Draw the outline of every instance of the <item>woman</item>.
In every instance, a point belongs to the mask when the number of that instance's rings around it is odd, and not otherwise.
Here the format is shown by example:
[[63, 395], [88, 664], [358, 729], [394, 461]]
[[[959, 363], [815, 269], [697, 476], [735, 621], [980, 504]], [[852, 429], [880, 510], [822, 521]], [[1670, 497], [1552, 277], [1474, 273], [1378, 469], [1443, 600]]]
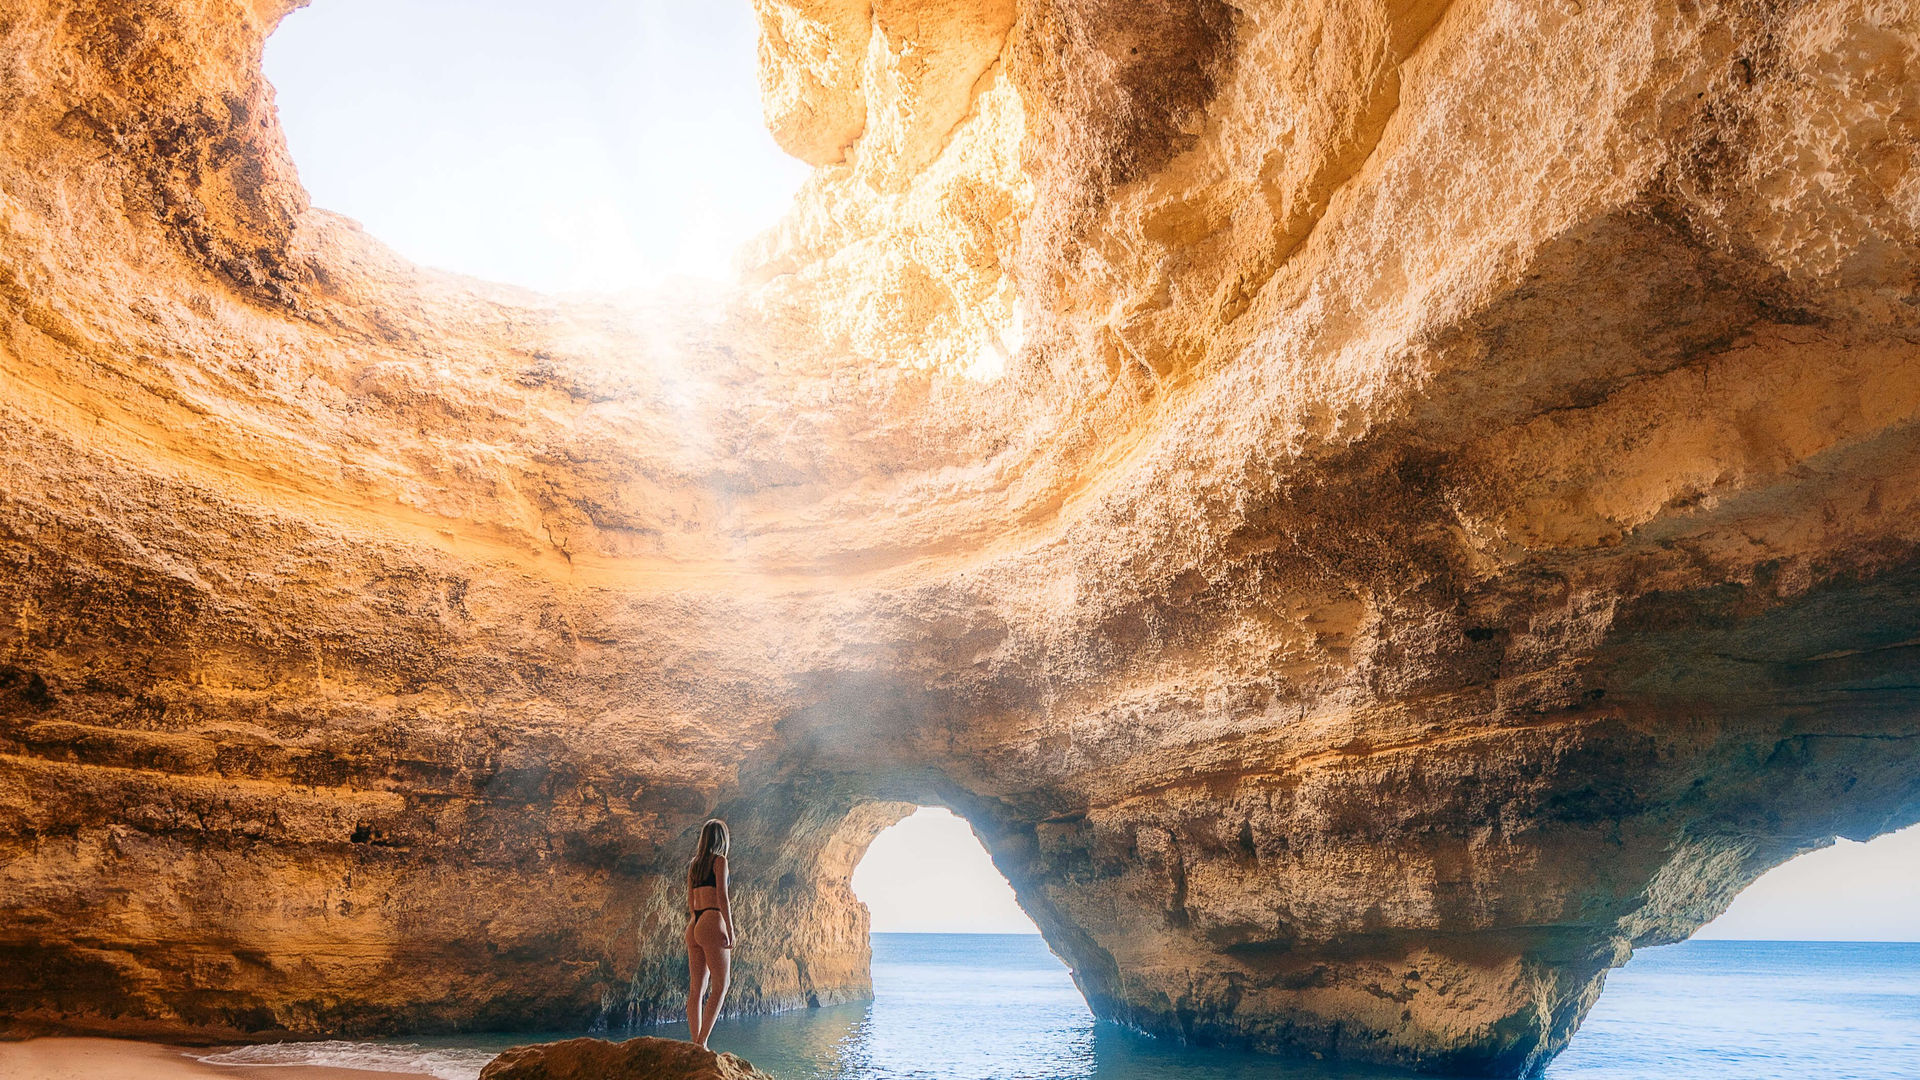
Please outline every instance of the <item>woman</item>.
[[685, 936], [689, 959], [689, 991], [687, 1013], [691, 1040], [705, 1048], [726, 991], [730, 969], [730, 953], [734, 936], [729, 901], [727, 855], [730, 837], [724, 821], [710, 818], [701, 828], [696, 852], [688, 871], [690, 919]]

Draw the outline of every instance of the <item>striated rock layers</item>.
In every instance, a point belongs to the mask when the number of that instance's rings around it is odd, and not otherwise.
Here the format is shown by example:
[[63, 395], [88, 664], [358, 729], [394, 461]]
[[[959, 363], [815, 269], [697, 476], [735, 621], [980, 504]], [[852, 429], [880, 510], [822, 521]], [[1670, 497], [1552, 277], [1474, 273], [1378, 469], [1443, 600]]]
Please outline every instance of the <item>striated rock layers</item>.
[[257, 61], [285, 0], [0, 0], [0, 1012], [5, 1028], [191, 1037], [624, 1023], [669, 1017], [682, 994], [680, 869], [698, 821], [717, 812], [735, 824], [741, 1009], [828, 1003], [867, 994], [865, 916], [846, 883], [868, 840], [918, 802], [964, 814], [1100, 1014], [1181, 1038], [1464, 1071], [1522, 1074], [1557, 1051], [1632, 947], [1684, 938], [1762, 871], [1804, 850], [1920, 821], [1920, 23], [1911, 0], [1290, 3], [1286, 0], [757, 0], [769, 124], [817, 174], [728, 290], [630, 300], [557, 300], [408, 267], [344, 220], [305, 205]]

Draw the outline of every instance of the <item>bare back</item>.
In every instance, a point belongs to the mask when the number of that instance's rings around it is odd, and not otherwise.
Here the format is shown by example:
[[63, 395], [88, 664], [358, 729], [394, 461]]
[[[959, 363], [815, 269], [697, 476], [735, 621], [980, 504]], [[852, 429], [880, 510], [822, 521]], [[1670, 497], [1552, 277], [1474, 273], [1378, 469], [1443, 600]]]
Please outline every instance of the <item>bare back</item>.
[[725, 888], [727, 883], [727, 864], [724, 856], [713, 856], [704, 880], [691, 881], [689, 891], [689, 909], [696, 916], [701, 912], [711, 910], [724, 912], [726, 906]]

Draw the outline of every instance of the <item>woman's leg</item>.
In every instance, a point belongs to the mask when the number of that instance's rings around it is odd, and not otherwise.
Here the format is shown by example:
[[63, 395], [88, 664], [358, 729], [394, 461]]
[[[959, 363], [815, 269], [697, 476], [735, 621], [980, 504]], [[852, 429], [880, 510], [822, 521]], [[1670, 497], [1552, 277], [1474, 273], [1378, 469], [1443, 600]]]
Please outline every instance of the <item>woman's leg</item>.
[[702, 1014], [704, 1028], [696, 1041], [702, 1046], [706, 1046], [728, 987], [730, 971], [730, 948], [704, 949], [706, 959], [708, 988]]
[[705, 912], [695, 923], [693, 935], [701, 948], [705, 966], [704, 979], [706, 990], [701, 1016], [703, 1025], [695, 1035], [693, 1041], [704, 1047], [715, 1023], [728, 987], [730, 971], [730, 949], [722, 945], [725, 940], [718, 912], [714, 912], [712, 918], [707, 918]]
[[689, 933], [687, 942], [689, 963], [689, 992], [687, 1000], [687, 1017], [690, 1041], [702, 1042], [700, 1004], [704, 995], [708, 966], [704, 949]]

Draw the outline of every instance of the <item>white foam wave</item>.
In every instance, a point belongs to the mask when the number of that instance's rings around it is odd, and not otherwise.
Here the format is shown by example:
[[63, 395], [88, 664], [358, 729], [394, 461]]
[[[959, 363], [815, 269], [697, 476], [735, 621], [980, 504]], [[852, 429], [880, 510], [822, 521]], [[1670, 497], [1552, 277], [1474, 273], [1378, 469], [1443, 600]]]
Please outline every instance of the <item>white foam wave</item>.
[[418, 1074], [442, 1080], [476, 1080], [484, 1066], [496, 1055], [490, 1051], [455, 1048], [426, 1048], [417, 1044], [338, 1041], [279, 1043], [247, 1046], [198, 1057], [204, 1063], [216, 1065], [279, 1066], [305, 1065], [380, 1072]]

